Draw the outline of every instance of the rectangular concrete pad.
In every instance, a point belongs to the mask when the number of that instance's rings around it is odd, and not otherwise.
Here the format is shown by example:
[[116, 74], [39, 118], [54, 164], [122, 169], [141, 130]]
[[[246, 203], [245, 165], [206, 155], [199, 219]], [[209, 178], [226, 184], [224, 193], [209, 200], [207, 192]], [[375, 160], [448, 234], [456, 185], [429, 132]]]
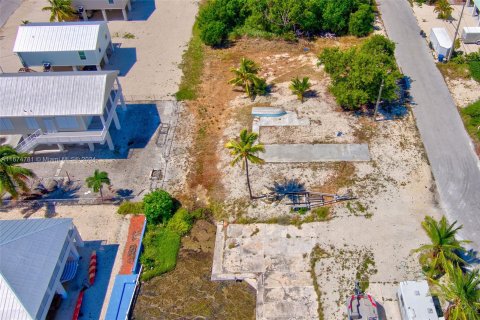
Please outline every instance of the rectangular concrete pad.
[[275, 163], [290, 163], [313, 162], [344, 161], [370, 161], [370, 156], [368, 146], [367, 144], [276, 144], [274, 145], [265, 145], [265, 152], [261, 156], [266, 162]]

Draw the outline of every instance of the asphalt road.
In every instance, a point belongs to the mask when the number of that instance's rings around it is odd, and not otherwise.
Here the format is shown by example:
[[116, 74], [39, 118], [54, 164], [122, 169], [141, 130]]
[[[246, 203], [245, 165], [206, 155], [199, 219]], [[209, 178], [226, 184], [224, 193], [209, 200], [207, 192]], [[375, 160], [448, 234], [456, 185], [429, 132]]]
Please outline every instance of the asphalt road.
[[[425, 40], [419, 35], [420, 31], [412, 10], [407, 0], [377, 0], [388, 36], [396, 43], [396, 54], [397, 61], [404, 74], [412, 78], [411, 94], [414, 102], [413, 111], [430, 163], [440, 197], [440, 201], [449, 221], [457, 220], [464, 227], [459, 236], [473, 241], [473, 248], [480, 249], [480, 163], [474, 152], [473, 145], [465, 130], [457, 109], [444, 80], [442, 76], [436, 67]], [[418, 214], [428, 214], [428, 212], [421, 212]]]

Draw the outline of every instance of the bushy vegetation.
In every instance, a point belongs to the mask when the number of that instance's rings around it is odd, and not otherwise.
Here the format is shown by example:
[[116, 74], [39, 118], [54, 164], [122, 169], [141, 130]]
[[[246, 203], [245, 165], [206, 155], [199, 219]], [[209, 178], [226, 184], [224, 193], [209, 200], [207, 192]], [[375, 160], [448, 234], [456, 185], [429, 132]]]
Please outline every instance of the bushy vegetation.
[[122, 202], [117, 211], [117, 213], [122, 215], [131, 214], [143, 214], [144, 212], [144, 206], [143, 202], [136, 202], [124, 201], [126, 202]]
[[359, 47], [354, 47], [343, 51], [338, 48], [326, 48], [319, 56], [319, 64], [325, 65], [325, 70], [330, 76], [332, 80], [332, 86], [329, 88], [339, 104], [347, 110], [355, 110], [363, 106], [375, 103], [383, 78], [384, 82], [381, 98], [386, 101], [393, 100], [397, 97], [398, 80], [401, 78], [401, 74], [398, 70], [394, 56], [395, 44], [384, 36], [376, 35], [367, 40]]
[[175, 267], [180, 246], [181, 240], [181, 236], [177, 233], [160, 225], [156, 226], [149, 226], [148, 230], [145, 235], [143, 242], [144, 249], [142, 254], [140, 260], [144, 268], [142, 275], [142, 280], [146, 281], [154, 277], [171, 270]]
[[153, 191], [146, 195], [143, 200], [144, 204], [144, 213], [147, 219], [148, 223], [155, 224], [162, 222], [163, 223], [167, 222], [170, 217], [172, 216], [174, 208], [174, 204], [173, 199], [169, 193], [163, 190], [158, 189]]
[[188, 210], [184, 208], [180, 208], [173, 216], [168, 222], [166, 228], [182, 236], [188, 233], [190, 230], [193, 224], [193, 217], [189, 214]]
[[460, 52], [460, 53], [455, 52], [453, 57], [447, 63], [443, 64], [438, 64], [439, 68], [445, 76], [452, 78], [467, 78], [471, 77], [476, 81], [480, 82], [480, 49], [478, 52], [474, 52], [465, 55]]
[[169, 220], [166, 220], [159, 224], [148, 223], [147, 230], [143, 242], [143, 250], [140, 261], [144, 267], [144, 271], [141, 278], [145, 281], [164, 273], [172, 270], [176, 267], [177, 258], [181, 242], [181, 237], [187, 234], [191, 229], [195, 220], [204, 218], [204, 214], [203, 210], [197, 210], [190, 212], [184, 208], [179, 208]]
[[366, 35], [373, 30], [372, 26], [374, 18], [372, 5], [370, 0], [344, 0], [340, 1], [334, 0], [209, 0], [200, 10], [198, 19], [201, 39], [206, 44], [212, 46], [220, 45], [231, 35], [276, 36], [292, 39], [304, 34], [313, 35], [324, 31], [343, 35], [349, 33], [360, 36]]
[[479, 142], [480, 140], [480, 100], [476, 102], [461, 110], [462, 117], [464, 121], [467, 130], [472, 136], [477, 138]]

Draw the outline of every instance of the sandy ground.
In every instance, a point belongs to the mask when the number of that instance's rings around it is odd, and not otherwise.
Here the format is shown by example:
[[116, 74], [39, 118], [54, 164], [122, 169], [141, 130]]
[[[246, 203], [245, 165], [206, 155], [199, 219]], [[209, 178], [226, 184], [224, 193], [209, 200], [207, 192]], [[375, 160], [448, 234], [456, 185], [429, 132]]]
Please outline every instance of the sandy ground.
[[[110, 276], [110, 279], [104, 300], [100, 318], [104, 318], [108, 304], [115, 277], [119, 271], [122, 263], [122, 255], [127, 237], [129, 224], [129, 218], [116, 214], [117, 206], [99, 205], [96, 206], [57, 206], [55, 209], [56, 213], [54, 216], [58, 218], [73, 218], [73, 221], [84, 241], [102, 241], [103, 245], [113, 244], [118, 245], [118, 249]], [[21, 208], [12, 209], [0, 212], [0, 219], [20, 219], [26, 217], [26, 215], [30, 218], [42, 218], [46, 217], [46, 208], [44, 207], [34, 210], [25, 210]]]
[[[191, 31], [198, 8], [198, 2], [191, 0], [157, 0], [153, 2], [147, 1], [134, 1], [129, 16], [130, 21], [122, 21], [120, 10], [109, 13], [109, 17], [113, 20], [108, 23], [113, 43], [119, 47], [112, 56], [111, 64], [106, 66], [106, 69], [119, 69], [121, 73], [120, 81], [124, 90], [124, 95], [127, 101], [154, 100], [173, 99], [172, 95], [177, 91], [182, 73], [178, 67], [191, 35]], [[47, 1], [39, 0], [25, 0], [11, 16], [0, 30], [0, 65], [4, 72], [17, 72], [22, 66], [17, 56], [12, 51], [18, 26], [25, 20], [32, 22], [46, 22], [49, 18], [49, 12], [42, 12], [41, 8], [47, 5]], [[128, 33], [132, 34], [134, 38], [130, 39], [124, 35]], [[101, 14], [97, 14], [94, 18], [101, 19]]]
[[[459, 18], [462, 6], [460, 5], [453, 5], [454, 11], [452, 15], [455, 19], [452, 21], [446, 21], [437, 18], [437, 14], [433, 10], [433, 6], [424, 5], [420, 6], [414, 4], [412, 8], [421, 29], [426, 32], [428, 42], [431, 28], [436, 27], [445, 27], [451, 38], [453, 38], [458, 19]], [[479, 83], [472, 79], [453, 79], [445, 78], [450, 91], [458, 107], [463, 108], [480, 99], [480, 83]], [[459, 29], [460, 36], [463, 27], [472, 26], [477, 26], [478, 22], [478, 17], [474, 17], [473, 18], [471, 8], [465, 8], [465, 9], [463, 18]], [[480, 51], [480, 46], [473, 44], [464, 44], [462, 41], [460, 50], [461, 50], [467, 53]]]
[[[286, 287], [294, 285], [295, 277], [287, 276], [292, 273], [300, 274], [309, 270], [310, 252], [317, 242], [330, 255], [315, 266], [315, 272], [322, 295], [321, 306], [328, 319], [339, 319], [343, 317], [345, 296], [352, 292], [354, 280], [365, 256], [370, 256], [375, 263], [368, 272], [371, 284], [369, 291], [383, 304], [388, 319], [399, 319], [395, 291], [397, 281], [416, 279], [420, 276], [420, 266], [410, 251], [427, 241], [419, 226], [425, 215], [440, 216], [432, 177], [413, 118], [409, 112], [402, 120], [373, 122], [369, 119], [341, 111], [328, 91], [329, 80], [315, 64], [315, 55], [298, 56], [286, 54], [281, 56], [267, 56], [262, 61], [264, 76], [277, 79], [270, 96], [257, 98], [254, 103], [284, 108], [297, 113], [300, 118], [310, 118], [310, 126], [261, 128], [260, 140], [265, 143], [346, 143], [361, 142], [369, 144], [372, 161], [362, 163], [276, 164], [252, 165], [250, 171], [253, 191], [257, 195], [268, 192], [275, 182], [281, 183], [286, 180], [295, 180], [309, 190], [342, 194], [350, 190], [359, 199], [335, 205], [331, 208], [334, 218], [328, 222], [303, 225], [300, 230], [293, 226], [259, 225], [258, 239], [253, 225], [233, 225], [226, 229], [225, 252], [223, 267], [225, 273], [238, 273], [260, 272], [265, 276], [265, 302], [263, 318], [267, 319], [276, 313], [265, 314], [269, 310], [273, 312], [275, 303], [289, 299], [268, 285], [269, 271], [283, 271], [272, 276], [281, 278]], [[221, 182], [225, 189], [224, 216], [228, 221], [270, 221], [286, 216], [295, 216], [284, 203], [261, 201], [248, 202], [245, 175], [240, 166], [230, 167], [230, 156], [223, 146], [226, 141], [236, 136], [245, 123], [232, 116], [225, 129], [217, 150], [220, 155], [218, 170], [224, 173]], [[289, 77], [277, 76], [283, 72], [277, 66], [280, 59], [288, 65], [302, 65], [315, 70], [317, 77], [312, 79], [314, 94], [302, 104], [288, 90]], [[301, 312], [302, 302], [316, 300], [311, 295], [312, 282], [295, 292], [298, 309], [292, 305], [291, 309]], [[252, 106], [252, 102], [240, 93], [230, 102], [229, 107], [239, 113]], [[263, 265], [255, 254], [261, 246], [267, 247]], [[275, 258], [274, 252], [289, 252], [285, 259]], [[289, 247], [289, 241], [300, 242]]]

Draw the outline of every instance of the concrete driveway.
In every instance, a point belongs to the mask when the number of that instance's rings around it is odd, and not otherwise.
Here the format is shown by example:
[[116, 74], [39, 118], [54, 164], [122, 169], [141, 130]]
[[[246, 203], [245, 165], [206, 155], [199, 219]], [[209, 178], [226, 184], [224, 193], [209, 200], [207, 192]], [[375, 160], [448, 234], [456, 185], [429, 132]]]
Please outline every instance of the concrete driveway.
[[419, 35], [420, 29], [407, 0], [378, 0], [379, 7], [388, 35], [397, 45], [395, 54], [399, 65], [407, 76], [411, 77], [412, 83], [411, 93], [414, 101], [413, 110], [420, 133], [425, 146], [439, 193], [441, 202], [450, 221], [456, 220], [464, 226], [460, 234], [464, 238], [474, 241], [473, 248], [480, 249], [480, 163], [475, 153], [470, 139], [466, 132], [453, 100], [442, 76], [436, 67], [428, 48], [423, 38]]

